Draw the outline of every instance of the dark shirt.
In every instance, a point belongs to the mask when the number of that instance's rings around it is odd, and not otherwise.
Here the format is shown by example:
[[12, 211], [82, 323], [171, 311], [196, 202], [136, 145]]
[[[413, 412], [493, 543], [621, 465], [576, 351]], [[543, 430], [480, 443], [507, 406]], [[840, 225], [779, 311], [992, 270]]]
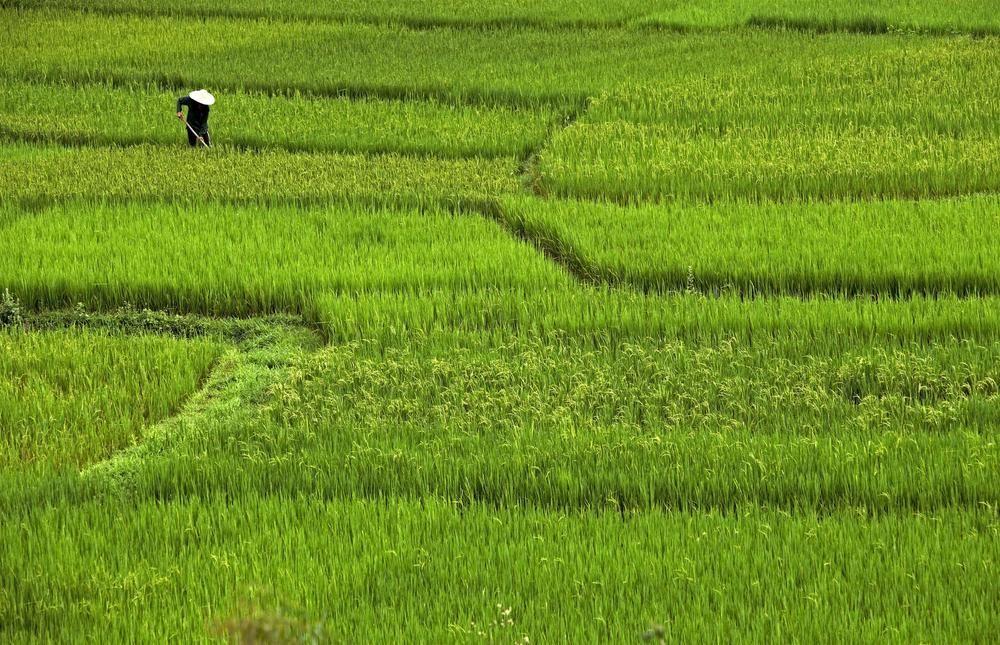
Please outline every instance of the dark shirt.
[[181, 112], [182, 105], [188, 107], [187, 121], [191, 128], [199, 134], [204, 134], [207, 130], [207, 123], [210, 107], [192, 100], [189, 96], [185, 96], [178, 99], [177, 104], [177, 112]]

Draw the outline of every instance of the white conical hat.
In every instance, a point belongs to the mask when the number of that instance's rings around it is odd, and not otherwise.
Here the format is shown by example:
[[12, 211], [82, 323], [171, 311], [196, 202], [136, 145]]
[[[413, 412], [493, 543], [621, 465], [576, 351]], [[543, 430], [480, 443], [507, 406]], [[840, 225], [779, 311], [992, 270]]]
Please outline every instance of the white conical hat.
[[199, 103], [208, 106], [215, 104], [215, 97], [205, 89], [199, 89], [201, 90], [192, 91], [189, 95], [190, 98]]

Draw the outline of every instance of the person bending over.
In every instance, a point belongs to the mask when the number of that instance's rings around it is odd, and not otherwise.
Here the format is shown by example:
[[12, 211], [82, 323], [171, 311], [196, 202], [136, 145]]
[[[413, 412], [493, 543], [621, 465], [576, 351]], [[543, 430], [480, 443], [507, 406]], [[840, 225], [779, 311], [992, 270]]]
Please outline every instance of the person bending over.
[[177, 116], [181, 121], [185, 120], [182, 108], [187, 105], [188, 111], [186, 122], [189, 145], [194, 147], [200, 144], [210, 147], [211, 142], [207, 124], [211, 105], [215, 102], [214, 96], [205, 89], [193, 91], [187, 96], [182, 97], [177, 100]]

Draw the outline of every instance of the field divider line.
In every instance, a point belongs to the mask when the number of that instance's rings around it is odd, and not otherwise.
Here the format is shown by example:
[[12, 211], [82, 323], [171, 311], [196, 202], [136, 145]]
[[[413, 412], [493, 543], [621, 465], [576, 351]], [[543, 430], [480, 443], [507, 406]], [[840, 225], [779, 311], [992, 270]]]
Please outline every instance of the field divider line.
[[527, 152], [523, 157], [518, 168], [518, 174], [520, 178], [522, 187], [530, 194], [540, 197], [546, 196], [538, 168], [538, 158], [554, 137], [580, 120], [590, 109], [592, 97], [587, 97], [575, 106], [567, 110], [559, 121], [550, 127], [545, 137], [539, 142], [537, 146]]
[[[592, 267], [582, 260], [582, 255], [570, 242], [555, 235], [550, 235], [536, 226], [532, 226], [525, 218], [512, 213], [510, 207], [498, 199], [480, 210], [482, 215], [494, 221], [511, 236], [531, 246], [548, 260], [558, 265], [579, 283], [590, 286], [610, 285], [609, 281]], [[518, 168], [518, 175], [522, 188], [530, 195], [541, 198], [546, 196], [537, 164], [540, 153], [558, 133], [570, 127], [585, 115], [590, 107], [592, 98], [588, 97], [572, 109], [567, 111], [559, 122], [553, 125], [543, 140], [523, 157]]]
[[545, 258], [565, 271], [577, 282], [590, 287], [615, 286], [591, 266], [582, 261], [581, 255], [571, 243], [555, 235], [548, 235], [537, 227], [533, 226], [523, 217], [514, 214], [509, 207], [498, 201], [478, 211], [482, 216], [493, 221], [512, 237], [532, 247]]
[[741, 27], [766, 31], [790, 31], [820, 34], [836, 34], [840, 33], [867, 36], [904, 35], [935, 38], [942, 37], [967, 37], [977, 39], [994, 37], [1000, 34], [1000, 27], [976, 27], [950, 28], [946, 26], [894, 26], [884, 20], [876, 18], [868, 19], [860, 18], [843, 20], [837, 19], [826, 21], [808, 18], [785, 17], [761, 14], [756, 14], [750, 16], [740, 23]]

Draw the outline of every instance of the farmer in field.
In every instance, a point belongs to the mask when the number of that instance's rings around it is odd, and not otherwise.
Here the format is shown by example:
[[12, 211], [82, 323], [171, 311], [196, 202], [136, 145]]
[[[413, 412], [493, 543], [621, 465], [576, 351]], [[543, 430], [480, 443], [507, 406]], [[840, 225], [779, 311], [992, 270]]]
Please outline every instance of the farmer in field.
[[[210, 107], [215, 101], [214, 96], [205, 89], [193, 91], [187, 96], [179, 98], [177, 102], [177, 118], [186, 122], [189, 145], [193, 147], [200, 145], [210, 147], [211, 143], [207, 125]], [[183, 105], [188, 107], [188, 113], [186, 121], [182, 109]]]

